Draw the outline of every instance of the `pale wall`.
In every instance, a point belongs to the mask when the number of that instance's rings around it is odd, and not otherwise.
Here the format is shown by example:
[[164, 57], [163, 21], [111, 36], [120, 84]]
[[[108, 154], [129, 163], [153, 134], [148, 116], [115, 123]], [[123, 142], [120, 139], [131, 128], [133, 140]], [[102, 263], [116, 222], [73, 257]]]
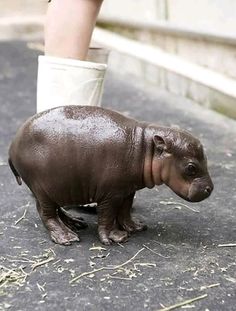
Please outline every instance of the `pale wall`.
[[211, 30], [219, 32], [233, 33], [236, 35], [236, 0], [169, 0], [168, 3], [169, 13], [168, 11], [170, 21], [175, 22], [181, 25], [187, 25], [191, 27], [196, 27], [207, 30]]
[[165, 19], [165, 14], [166, 10], [165, 8], [166, 0], [104, 0], [100, 14], [101, 17], [117, 18], [118, 17], [131, 20], [156, 20]]
[[45, 14], [47, 5], [47, 0], [0, 0], [0, 18], [2, 17], [31, 15]]
[[150, 21], [163, 20], [167, 20], [171, 22], [176, 23], [181, 26], [186, 26], [195, 29], [208, 30], [227, 33], [236, 35], [236, 0], [104, 0], [101, 16], [119, 18], [126, 18], [130, 20], [146, 20]]

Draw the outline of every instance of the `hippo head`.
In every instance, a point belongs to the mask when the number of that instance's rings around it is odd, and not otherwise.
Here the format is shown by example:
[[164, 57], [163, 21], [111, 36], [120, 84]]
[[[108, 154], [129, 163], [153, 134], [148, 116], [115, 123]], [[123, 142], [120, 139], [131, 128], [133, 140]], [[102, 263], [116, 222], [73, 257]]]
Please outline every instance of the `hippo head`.
[[[165, 183], [168, 186], [179, 196], [184, 199], [191, 202], [198, 202], [203, 200], [210, 196], [214, 186], [208, 172], [207, 163], [207, 159], [204, 153], [203, 147], [199, 140], [194, 137], [188, 132], [177, 129], [167, 128], [163, 128], [163, 130], [153, 133], [154, 149], [154, 157], [159, 165], [161, 182]], [[155, 174], [154, 170], [151, 174]]]

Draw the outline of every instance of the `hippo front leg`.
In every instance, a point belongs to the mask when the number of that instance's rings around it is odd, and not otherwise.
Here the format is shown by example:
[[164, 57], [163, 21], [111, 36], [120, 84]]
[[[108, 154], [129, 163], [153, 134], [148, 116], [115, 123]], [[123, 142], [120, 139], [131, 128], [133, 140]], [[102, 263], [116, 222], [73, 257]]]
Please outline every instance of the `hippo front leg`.
[[106, 245], [111, 245], [112, 241], [117, 243], [124, 242], [126, 241], [128, 237], [128, 232], [119, 230], [118, 226], [116, 222], [117, 215], [117, 211], [119, 207], [122, 202], [122, 200], [110, 200], [105, 202], [104, 202], [98, 206], [97, 210], [98, 214], [98, 231], [99, 237], [101, 242]]
[[134, 197], [135, 193], [133, 193], [129, 195], [123, 202], [122, 208], [119, 209], [118, 214], [117, 221], [120, 226], [126, 231], [129, 233], [137, 232], [139, 231], [143, 231], [147, 229], [147, 225], [144, 224], [140, 221], [136, 220], [134, 221], [131, 216], [131, 211]]

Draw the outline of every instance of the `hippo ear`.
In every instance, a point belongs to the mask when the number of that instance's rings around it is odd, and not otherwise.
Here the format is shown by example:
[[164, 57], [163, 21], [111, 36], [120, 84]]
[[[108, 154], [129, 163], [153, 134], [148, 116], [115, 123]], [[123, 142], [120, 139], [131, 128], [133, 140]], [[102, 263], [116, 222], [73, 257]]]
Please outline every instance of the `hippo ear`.
[[153, 138], [154, 143], [157, 151], [160, 156], [164, 151], [166, 151], [167, 148], [165, 140], [160, 136], [158, 135], [154, 135]]

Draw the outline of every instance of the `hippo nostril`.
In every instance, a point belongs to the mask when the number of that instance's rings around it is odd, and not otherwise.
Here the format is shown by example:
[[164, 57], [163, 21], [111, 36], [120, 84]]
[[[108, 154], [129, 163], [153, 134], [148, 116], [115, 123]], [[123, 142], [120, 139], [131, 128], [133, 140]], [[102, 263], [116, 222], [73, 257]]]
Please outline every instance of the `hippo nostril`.
[[210, 194], [212, 190], [210, 186], [207, 186], [205, 189], [205, 193], [208, 194]]

